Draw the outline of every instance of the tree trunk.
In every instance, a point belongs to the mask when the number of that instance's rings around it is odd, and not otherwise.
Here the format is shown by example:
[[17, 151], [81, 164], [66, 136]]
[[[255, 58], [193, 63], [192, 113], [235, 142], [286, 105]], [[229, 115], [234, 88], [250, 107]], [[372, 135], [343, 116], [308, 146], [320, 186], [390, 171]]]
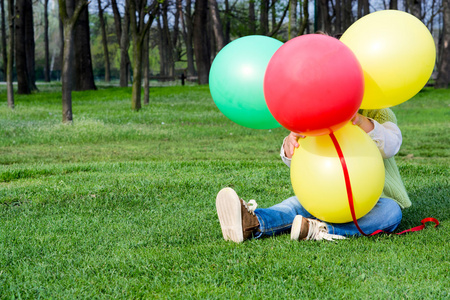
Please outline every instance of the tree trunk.
[[231, 24], [230, 18], [231, 14], [231, 13], [228, 0], [225, 0], [225, 25], [224, 40], [224, 44], [226, 45], [230, 42]]
[[[406, 3], [406, 8], [409, 12], [420, 20], [424, 19], [423, 18], [422, 13], [422, 1], [420, 0], [407, 0]], [[444, 1], [445, 3], [445, 0]]]
[[288, 35], [288, 40], [296, 36], [298, 28], [297, 27], [297, 0], [292, 0], [289, 2], [289, 6]]
[[49, 30], [48, 13], [48, 0], [44, 0], [44, 37], [45, 57], [44, 74], [44, 78], [45, 82], [50, 82], [50, 75], [49, 46], [49, 39], [48, 34]]
[[398, 10], [398, 0], [390, 0], [389, 5], [389, 9], [396, 10]]
[[149, 45], [150, 29], [145, 36], [143, 47], [143, 55], [142, 59], [143, 71], [144, 91], [144, 97], [143, 104], [148, 106], [149, 102], [150, 90], [149, 77], [150, 73], [149, 66]]
[[3, 58], [1, 71], [2, 71], [5, 77], [6, 77], [7, 62], [7, 52], [6, 33], [6, 26], [5, 19], [6, 21], [4, 5], [4, 0], [0, 0], [1, 18], [1, 22], [2, 46], [2, 58]]
[[195, 4], [194, 27], [193, 35], [194, 41], [194, 50], [197, 69], [198, 75], [198, 84], [207, 84], [209, 79], [210, 61], [210, 48], [207, 33], [205, 29], [207, 22], [207, 0], [196, 0]]
[[186, 5], [185, 10], [184, 21], [182, 22], [183, 26], [183, 35], [185, 42], [186, 46], [187, 68], [187, 76], [194, 76], [195, 74], [194, 60], [193, 39], [193, 22], [191, 10], [191, 0], [186, 0]]
[[260, 9], [260, 34], [263, 35], [267, 35], [269, 31], [269, 24], [268, 18], [269, 18], [268, 14], [269, 6], [269, 0], [261, 0]]
[[104, 7], [103, 9], [101, 5], [101, 0], [98, 0], [98, 10], [100, 23], [102, 38], [102, 42], [104, 55], [105, 65], [105, 76], [104, 78], [105, 82], [110, 82], [110, 62], [108, 48], [107, 37], [105, 20], [103, 14]]
[[120, 49], [120, 87], [128, 87], [129, 72], [130, 60], [128, 53], [129, 45], [129, 0], [125, 0], [125, 7], [123, 19], [120, 14], [116, 0], [111, 0], [112, 7], [114, 16], [115, 24], [117, 38]]
[[309, 4], [308, 0], [303, 0], [303, 4], [302, 9], [303, 15], [300, 28], [299, 29], [298, 35], [300, 36], [300, 35], [304, 34], [305, 30], [305, 29], [309, 28]]
[[441, 48], [441, 55], [438, 67], [438, 74], [435, 85], [435, 88], [448, 88], [450, 81], [450, 0], [443, 0], [443, 30], [441, 44], [440, 42]]
[[137, 111], [141, 109], [141, 95], [142, 73], [142, 64], [141, 66], [142, 59], [142, 44], [137, 43], [133, 42], [133, 72], [132, 95], [132, 99], [131, 106], [132, 110]]
[[73, 119], [72, 108], [72, 80], [73, 68], [72, 64], [74, 55], [74, 26], [78, 19], [83, 8], [87, 7], [87, 1], [78, 1], [75, 8], [64, 0], [59, 0], [59, 10], [61, 21], [63, 25], [63, 31], [64, 41], [63, 46], [62, 69], [61, 75], [62, 87], [62, 119], [63, 123], [72, 123]]
[[249, 22], [249, 34], [251, 35], [255, 35], [256, 33], [256, 23], [255, 4], [255, 0], [250, 0], [249, 3], [249, 16], [248, 14]]
[[216, 49], [218, 53], [225, 45], [223, 31], [222, 26], [222, 22], [220, 18], [219, 10], [218, 5], [216, 0], [208, 0], [210, 14], [212, 23], [212, 27], [215, 39]]
[[61, 71], [62, 91], [62, 119], [63, 123], [73, 123], [72, 102], [72, 95], [73, 73], [72, 69], [73, 69], [74, 45], [74, 35], [73, 24], [64, 24], [64, 39], [62, 73]]
[[26, 40], [27, 36], [26, 23], [27, 19], [26, 17], [28, 4], [29, 0], [16, 0], [15, 27], [15, 58], [16, 62], [17, 84], [18, 85], [17, 90], [18, 94], [31, 94], [31, 84], [29, 80], [27, 61], [27, 47]]
[[343, 30], [344, 32], [353, 24], [354, 20], [352, 9], [352, 0], [343, 0], [342, 6], [341, 4], [342, 14], [343, 12], [342, 20]]
[[358, 0], [358, 11], [357, 15], [358, 19], [359, 19], [368, 14], [369, 14], [370, 10], [369, 9], [369, 0]]
[[163, 41], [164, 43], [163, 48], [166, 54], [165, 75], [170, 76], [174, 76], [175, 71], [174, 52], [174, 44], [173, 46], [168, 21], [168, 6], [169, 2], [165, 0], [162, 4], [162, 22], [163, 20], [162, 29]]
[[[136, 111], [141, 110], [141, 95], [142, 73], [142, 57], [143, 55], [142, 50], [145, 37], [154, 19], [159, 6], [157, 0], [153, 1], [150, 7], [145, 7], [145, 2], [141, 2], [138, 0], [130, 0], [129, 10], [130, 20], [130, 27], [132, 35], [133, 45], [133, 74], [132, 95], [131, 108]], [[146, 19], [148, 23], [144, 23]]]
[[7, 98], [8, 106], [12, 109], [14, 109], [14, 101], [13, 78], [13, 69], [15, 41], [15, 35], [14, 31], [15, 29], [14, 0], [8, 0], [8, 18], [10, 37], [8, 52], [6, 71], [7, 89]]
[[319, 27], [319, 28], [327, 33], [331, 33], [331, 24], [329, 10], [329, 6], [328, 4], [329, 0], [320, 0], [319, 4], [320, 8], [320, 18], [322, 26]]
[[130, 60], [128, 52], [130, 44], [129, 33], [130, 18], [129, 11], [129, 4], [130, 0], [126, 0], [126, 4], [122, 24], [121, 34], [120, 41], [121, 39], [120, 46], [120, 52], [121, 56], [120, 63], [120, 87], [128, 87], [128, 81], [130, 77]]
[[[74, 32], [76, 39], [74, 40], [75, 52], [75, 73], [74, 90], [80, 91], [91, 90], [96, 90], [96, 86], [94, 80], [91, 54], [90, 45], [90, 39], [89, 16], [88, 9], [86, 6], [81, 12], [78, 20], [75, 25]], [[82, 1], [84, 0], [75, 0], [75, 2]]]

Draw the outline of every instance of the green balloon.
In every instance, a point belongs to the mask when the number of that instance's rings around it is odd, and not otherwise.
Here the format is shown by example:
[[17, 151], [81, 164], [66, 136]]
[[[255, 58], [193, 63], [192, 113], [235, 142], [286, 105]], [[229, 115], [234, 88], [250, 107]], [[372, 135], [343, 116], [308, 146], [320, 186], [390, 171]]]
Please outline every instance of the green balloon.
[[228, 44], [218, 53], [213, 62], [210, 70], [209, 79], [209, 86], [212, 97], [219, 110], [227, 117], [234, 122], [245, 127], [256, 129], [268, 129], [282, 127], [272, 116], [266, 104], [263, 86], [265, 71], [268, 64], [272, 56], [283, 43], [273, 38], [255, 35], [240, 38]]

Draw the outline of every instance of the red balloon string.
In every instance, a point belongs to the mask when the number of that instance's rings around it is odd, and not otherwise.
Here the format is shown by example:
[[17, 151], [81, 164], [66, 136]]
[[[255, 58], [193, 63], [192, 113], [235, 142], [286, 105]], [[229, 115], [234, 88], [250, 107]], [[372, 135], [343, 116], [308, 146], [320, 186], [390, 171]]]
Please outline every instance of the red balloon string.
[[[350, 178], [346, 162], [343, 153], [339, 144], [333, 132], [332, 134], [331, 132], [330, 137], [334, 145], [339, 157], [341, 164], [343, 170], [347, 193], [349, 205], [353, 221], [358, 230], [362, 235], [367, 236], [372, 236], [381, 233], [389, 233], [382, 230], [377, 230], [371, 234], [367, 234], [362, 231], [358, 224], [355, 213], [353, 196]], [[398, 233], [394, 234], [399, 235], [406, 233], [419, 231], [424, 229], [427, 222], [431, 222], [435, 223], [435, 227], [439, 226], [439, 222], [437, 219], [429, 217], [431, 218], [426, 218], [421, 221], [422, 225], [408, 229]]]
[[343, 170], [346, 187], [347, 195], [348, 197], [349, 205], [352, 217], [354, 223], [360, 233], [365, 236], [369, 236], [367, 234], [362, 231], [357, 222], [354, 206], [353, 196], [350, 178], [346, 162], [343, 153], [339, 144], [333, 132], [330, 134], [331, 140], [332, 140], [339, 157], [342, 167]]

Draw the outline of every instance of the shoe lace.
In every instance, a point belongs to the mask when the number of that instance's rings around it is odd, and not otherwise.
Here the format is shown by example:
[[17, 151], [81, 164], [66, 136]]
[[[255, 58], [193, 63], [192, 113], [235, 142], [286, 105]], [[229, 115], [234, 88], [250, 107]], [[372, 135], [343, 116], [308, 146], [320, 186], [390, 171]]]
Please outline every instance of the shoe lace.
[[324, 239], [330, 241], [332, 241], [336, 239], [345, 239], [345, 237], [339, 235], [329, 234], [327, 228], [326, 224], [317, 220], [313, 219], [308, 219], [309, 224], [309, 228], [306, 240], [316, 240], [318, 241]]
[[244, 206], [247, 210], [247, 211], [253, 215], [255, 215], [254, 211], [257, 207], [258, 205], [255, 200], [251, 199], [248, 203], [242, 200], [242, 202]]

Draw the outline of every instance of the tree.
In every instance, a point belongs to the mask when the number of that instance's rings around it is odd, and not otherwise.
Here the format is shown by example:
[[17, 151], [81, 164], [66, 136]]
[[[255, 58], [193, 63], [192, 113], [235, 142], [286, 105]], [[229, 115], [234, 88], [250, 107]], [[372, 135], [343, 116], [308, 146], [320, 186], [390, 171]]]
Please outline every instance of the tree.
[[44, 37], [45, 57], [44, 75], [44, 79], [46, 82], [50, 82], [50, 71], [49, 52], [49, 39], [48, 34], [49, 30], [48, 13], [48, 4], [49, 0], [44, 0]]
[[14, 0], [8, 0], [8, 18], [10, 38], [8, 50], [8, 54], [6, 71], [7, 85], [7, 98], [8, 106], [12, 109], [14, 109], [14, 101], [13, 80], [13, 65], [14, 59], [15, 37], [14, 39], [15, 33], [14, 34], [15, 26], [15, 19]]
[[212, 27], [215, 39], [216, 47], [217, 52], [221, 50], [225, 45], [224, 36], [222, 26], [221, 18], [220, 18], [218, 5], [216, 0], [208, 0], [209, 9], [211, 17]]
[[174, 52], [174, 45], [173, 45], [169, 27], [168, 16], [168, 1], [164, 1], [161, 5], [161, 9], [159, 11], [160, 16], [157, 20], [158, 29], [159, 33], [159, 43], [160, 65], [160, 75], [165, 76], [174, 76], [175, 69]]
[[73, 119], [72, 112], [72, 79], [73, 67], [72, 63], [74, 54], [74, 28], [77, 21], [83, 8], [87, 7], [88, 4], [86, 0], [78, 1], [77, 2], [74, 8], [73, 8], [72, 4], [74, 0], [59, 0], [59, 8], [60, 18], [63, 25], [64, 39], [63, 49], [62, 68], [61, 80], [62, 82], [62, 119], [63, 123], [72, 123]]
[[116, 33], [119, 44], [120, 50], [120, 87], [127, 87], [128, 85], [129, 72], [130, 60], [128, 53], [130, 41], [129, 40], [129, 31], [130, 19], [129, 10], [130, 0], [125, 0], [125, 7], [124, 11], [123, 18], [121, 17], [116, 0], [111, 0], [115, 23]]
[[298, 4], [297, 0], [290, 0], [289, 5], [289, 10], [288, 29], [288, 40], [289, 40], [294, 36], [297, 34], [297, 4]]
[[194, 59], [193, 40], [193, 16], [191, 10], [191, 0], [186, 0], [185, 11], [182, 15], [183, 19], [181, 20], [182, 28], [182, 34], [186, 49], [187, 67], [187, 76], [191, 76], [195, 75]]
[[309, 28], [309, 4], [308, 0], [303, 0], [302, 3], [302, 8], [301, 10], [303, 14], [303, 16], [301, 20], [301, 23], [300, 28], [298, 32], [298, 35], [300, 35], [304, 34], [305, 30]]
[[6, 75], [7, 61], [7, 52], [6, 33], [5, 15], [4, 4], [4, 0], [0, 0], [1, 20], [1, 28], [2, 40], [1, 38], [2, 44], [2, 56], [3, 60], [2, 67], [3, 74]]
[[[74, 45], [75, 49], [75, 78], [74, 82], [75, 84], [74, 89], [78, 91], [91, 90], [96, 90], [96, 86], [94, 80], [90, 47], [90, 39], [89, 16], [88, 9], [86, 5], [80, 13], [79, 17], [75, 25], [74, 29], [74, 33], [76, 37]], [[86, 1], [84, 0], [75, 0], [75, 3], [81, 1]]]
[[106, 31], [106, 27], [105, 20], [103, 14], [104, 10], [106, 9], [108, 5], [106, 5], [103, 9], [101, 4], [101, 0], [97, 0], [98, 6], [98, 11], [101, 30], [102, 39], [102, 43], [104, 55], [105, 65], [105, 76], [104, 78], [105, 82], [110, 82], [110, 62], [108, 48], [108, 44]]
[[17, 0], [16, 4], [15, 25], [15, 55], [18, 87], [17, 94], [30, 94], [32, 90], [37, 90], [35, 83], [35, 45], [34, 38], [33, 17], [32, 0]]
[[207, 30], [205, 30], [207, 22], [207, 4], [208, 0], [196, 0], [195, 3], [194, 26], [193, 30], [194, 50], [196, 64], [197, 68], [198, 76], [198, 84], [208, 84], [210, 65], [211, 67], [210, 56], [211, 58], [209, 40], [207, 34]]
[[268, 22], [269, 16], [268, 12], [269, 10], [269, 0], [261, 0], [260, 7], [260, 34], [263, 35], [267, 35], [269, 31], [269, 20]]
[[131, 109], [136, 110], [140, 110], [141, 106], [141, 95], [142, 73], [142, 64], [143, 44], [147, 33], [155, 17], [156, 13], [159, 8], [158, 2], [157, 0], [153, 0], [150, 6], [146, 6], [146, 0], [130, 0], [129, 10], [130, 20], [130, 27], [132, 35], [133, 47], [133, 74], [132, 97]]
[[443, 28], [442, 39], [440, 45], [442, 47], [440, 51], [441, 55], [438, 67], [438, 76], [435, 84], [435, 88], [448, 88], [450, 81], [450, 0], [443, 0]]

